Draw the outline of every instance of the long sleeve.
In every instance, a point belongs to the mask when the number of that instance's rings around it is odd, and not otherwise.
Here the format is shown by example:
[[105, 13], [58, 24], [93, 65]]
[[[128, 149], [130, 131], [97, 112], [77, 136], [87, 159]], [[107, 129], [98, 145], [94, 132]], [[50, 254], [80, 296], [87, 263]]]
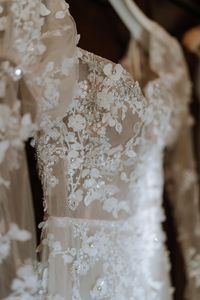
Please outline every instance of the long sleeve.
[[171, 204], [179, 237], [179, 241], [182, 249], [183, 259], [184, 257], [187, 282], [186, 293], [186, 299], [193, 300], [199, 299], [200, 295], [200, 219], [199, 196], [197, 172], [196, 171], [193, 145], [192, 140], [192, 133], [191, 126], [188, 124], [191, 122], [189, 117], [185, 117], [183, 120], [181, 129], [178, 137], [174, 145], [168, 150], [166, 164], [166, 186]]

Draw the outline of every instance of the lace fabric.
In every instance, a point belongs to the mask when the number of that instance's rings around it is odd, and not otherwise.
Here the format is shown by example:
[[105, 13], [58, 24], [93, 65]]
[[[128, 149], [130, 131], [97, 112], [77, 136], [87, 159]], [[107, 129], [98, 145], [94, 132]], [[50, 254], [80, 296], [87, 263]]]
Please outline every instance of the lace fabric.
[[[167, 85], [172, 81], [171, 89], [173, 91], [174, 104], [171, 127], [174, 131], [171, 135], [171, 141], [169, 141], [168, 152], [166, 160], [166, 172], [165, 170], [166, 185], [173, 210], [183, 256], [185, 263], [187, 282], [185, 298], [188, 299], [198, 299], [200, 295], [199, 272], [200, 263], [199, 259], [200, 249], [200, 229], [199, 206], [199, 192], [196, 165], [195, 164], [194, 151], [192, 139], [192, 132], [191, 128], [193, 121], [189, 111], [189, 103], [191, 99], [191, 83], [190, 83], [184, 59], [178, 44], [176, 44], [175, 40], [172, 40], [171, 47], [167, 56], [170, 61], [174, 55], [174, 52], [178, 53], [178, 49], [180, 54], [175, 56], [174, 65], [171, 63], [171, 71], [175, 76], [168, 76]], [[165, 66], [169, 66], [168, 60], [165, 60]], [[181, 101], [180, 105], [177, 101]]]
[[[171, 92], [169, 94], [173, 102], [173, 106], [167, 140], [167, 154], [165, 160], [165, 181], [169, 199], [173, 208], [175, 220], [185, 263], [187, 279], [186, 299], [198, 299], [200, 294], [199, 285], [199, 245], [200, 241], [199, 236], [199, 230], [200, 226], [199, 217], [199, 206], [198, 201], [199, 195], [197, 173], [195, 163], [191, 128], [193, 121], [189, 111], [189, 105], [191, 97], [191, 85], [182, 52], [178, 43], [156, 24], [152, 23], [149, 52], [149, 66], [153, 73], [157, 75], [157, 78], [147, 84], [145, 91], [145, 95], [147, 99], [153, 95], [150, 91], [155, 83], [162, 84], [162, 91], [167, 90]], [[129, 48], [128, 53], [123, 62], [128, 69], [133, 73], [139, 69], [137, 73], [141, 80], [143, 75], [139, 68], [136, 68], [134, 62], [139, 58], [142, 67], [142, 60], [140, 48], [133, 40]], [[135, 59], [135, 53], [139, 53]], [[136, 47], [136, 51], [132, 50]]]
[[[145, 299], [148, 294], [148, 299], [171, 299], [172, 290], [169, 283], [168, 272], [169, 267], [167, 255], [163, 243], [165, 239], [161, 226], [164, 216], [162, 208], [162, 194], [163, 178], [162, 161], [163, 151], [167, 138], [166, 129], [170, 121], [172, 105], [170, 98], [166, 104], [161, 96], [163, 93], [160, 86], [155, 86], [157, 100], [144, 98], [139, 87], [121, 67], [85, 51], [82, 51], [79, 74], [83, 74], [83, 80], [80, 80], [77, 95], [71, 105], [66, 111], [66, 116], [63, 120], [42, 128], [36, 143], [39, 156], [39, 165], [41, 177], [46, 191], [45, 204], [47, 221], [43, 225], [44, 249], [48, 246], [50, 250], [45, 250], [44, 263], [48, 261], [47, 267], [44, 273], [48, 272], [49, 282], [47, 293], [50, 298], [59, 296], [63, 299]], [[62, 271], [63, 282], [56, 275]]]
[[[199, 253], [199, 233], [194, 166], [188, 130], [181, 131], [183, 124], [188, 125], [188, 105], [190, 97], [190, 84], [183, 57], [177, 42], [155, 25], [150, 40], [150, 68], [155, 79], [145, 77], [149, 84], [142, 84], [143, 94], [139, 85], [122, 67], [76, 47], [78, 40], [75, 25], [69, 13], [67, 4], [62, 1], [17, 0], [7, 1], [0, 0], [0, 7], [0, 57], [2, 61], [0, 71], [0, 103], [1, 107], [0, 124], [0, 181], [1, 209], [0, 250], [1, 274], [9, 273], [10, 279], [1, 275], [1, 299], [14, 299], [91, 300], [95, 299], [118, 300], [171, 300], [173, 291], [169, 278], [169, 261], [164, 244], [165, 236], [162, 230], [162, 223], [165, 217], [162, 207], [162, 194], [165, 177], [163, 165], [165, 147], [174, 155], [169, 155], [166, 172], [168, 181], [172, 183], [169, 187], [188, 269], [188, 299], [195, 300], [199, 297]], [[35, 274], [33, 262], [35, 245], [30, 233], [34, 236], [30, 191], [24, 149], [24, 141], [33, 134], [37, 153], [38, 167], [43, 186], [45, 219], [42, 224], [41, 261]], [[187, 221], [188, 214], [194, 219], [193, 224]], [[186, 139], [188, 148], [181, 151]], [[179, 188], [173, 191], [177, 183]]]
[[[36, 140], [41, 177], [46, 191], [45, 199], [46, 221], [43, 225], [43, 253], [44, 273], [47, 278], [46, 293], [50, 299], [117, 299], [172, 299], [173, 290], [170, 286], [169, 275], [169, 263], [164, 244], [165, 238], [161, 224], [165, 218], [162, 207], [162, 194], [164, 181], [163, 158], [164, 148], [176, 149], [179, 138], [181, 127], [189, 121], [188, 104], [190, 100], [190, 83], [182, 53], [176, 41], [156, 26], [157, 34], [150, 39], [150, 68], [157, 77], [144, 86], [145, 99], [138, 85], [121, 67], [83, 50], [80, 58], [79, 81], [77, 93], [70, 107], [66, 109], [66, 117], [59, 121], [43, 126], [39, 136]], [[190, 186], [191, 194], [186, 194], [172, 193], [172, 199], [177, 219], [177, 227], [189, 237], [183, 245], [186, 263], [188, 267], [189, 299], [197, 299], [199, 294], [197, 278], [198, 270], [198, 255], [194, 249], [187, 254], [191, 245], [198, 246], [199, 242], [198, 236], [192, 235], [181, 211], [190, 208], [191, 216], [198, 216], [194, 195], [195, 181], [190, 184], [186, 181]], [[192, 157], [192, 149], [190, 149], [187, 156], [177, 154], [183, 167]], [[186, 204], [188, 197], [192, 197], [190, 207]], [[172, 170], [170, 162], [167, 170]], [[191, 174], [195, 174], [194, 165]], [[195, 222], [195, 229], [200, 227]], [[182, 214], [182, 220], [178, 214]]]
[[[73, 96], [78, 74], [77, 55], [76, 45], [78, 41], [75, 24], [69, 13], [67, 4], [63, 0], [57, 1], [25, 0], [21, 1], [15, 0], [0, 0], [0, 208], [0, 299], [38, 299], [41, 286], [35, 272], [36, 247], [35, 240], [35, 228], [29, 179], [24, 142], [34, 135], [37, 130], [43, 114], [50, 119], [62, 116], [63, 107], [69, 104]], [[55, 40], [57, 45], [61, 51], [57, 51], [55, 47]], [[67, 84], [68, 90], [64, 89]]]

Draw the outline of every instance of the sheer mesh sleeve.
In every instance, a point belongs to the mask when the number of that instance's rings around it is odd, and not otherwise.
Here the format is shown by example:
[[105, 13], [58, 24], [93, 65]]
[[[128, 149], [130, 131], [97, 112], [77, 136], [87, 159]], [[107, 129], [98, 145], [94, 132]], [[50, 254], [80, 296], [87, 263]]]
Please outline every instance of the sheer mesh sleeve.
[[191, 127], [188, 123], [191, 121], [188, 117], [183, 120], [182, 127], [177, 139], [172, 148], [168, 150], [166, 165], [166, 175], [167, 183], [166, 185], [170, 201], [172, 206], [180, 242], [185, 263], [187, 279], [187, 286], [186, 299], [195, 300], [199, 299], [200, 295], [200, 219], [199, 196], [197, 173], [196, 171], [192, 139], [192, 132]]

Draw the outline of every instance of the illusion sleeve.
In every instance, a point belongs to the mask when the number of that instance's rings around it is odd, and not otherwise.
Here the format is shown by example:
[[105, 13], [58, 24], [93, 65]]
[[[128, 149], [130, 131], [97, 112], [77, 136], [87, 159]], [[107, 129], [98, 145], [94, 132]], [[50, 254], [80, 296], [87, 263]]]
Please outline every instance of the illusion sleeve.
[[191, 125], [191, 117], [188, 116], [183, 119], [181, 129], [174, 145], [168, 150], [166, 164], [166, 187], [173, 211], [175, 219], [175, 224], [177, 228], [179, 240], [182, 250], [183, 257], [185, 262], [186, 277], [187, 281], [186, 294], [186, 299], [195, 300], [199, 299], [200, 295], [200, 216], [199, 199], [198, 182], [194, 154]]

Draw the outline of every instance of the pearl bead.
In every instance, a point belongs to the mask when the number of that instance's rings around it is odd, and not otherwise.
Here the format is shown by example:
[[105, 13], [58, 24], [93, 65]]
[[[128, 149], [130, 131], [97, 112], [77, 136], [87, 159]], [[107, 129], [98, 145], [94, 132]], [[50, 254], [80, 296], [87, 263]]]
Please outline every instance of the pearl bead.
[[15, 77], [16, 79], [20, 79], [22, 76], [22, 70], [18, 67], [16, 67], [14, 71]]

